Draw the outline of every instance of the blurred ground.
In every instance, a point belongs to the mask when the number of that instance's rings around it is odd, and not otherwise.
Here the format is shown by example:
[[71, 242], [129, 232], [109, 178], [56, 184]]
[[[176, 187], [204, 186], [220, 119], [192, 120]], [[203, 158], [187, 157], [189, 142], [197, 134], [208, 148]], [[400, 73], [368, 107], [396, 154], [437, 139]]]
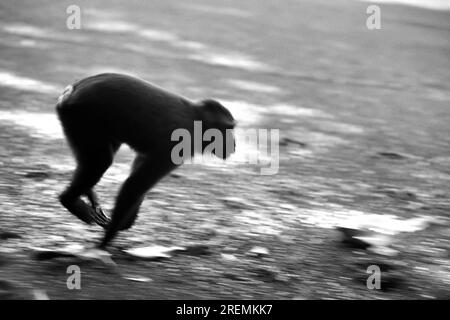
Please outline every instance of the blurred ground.
[[[4, 1], [0, 3], [0, 256], [0, 298], [27, 297], [31, 289], [44, 290], [51, 299], [172, 298], [256, 298], [260, 299], [363, 298], [450, 298], [449, 214], [450, 152], [449, 106], [450, 28], [449, 13], [408, 7], [382, 5], [382, 30], [370, 31], [365, 27], [367, 4], [350, 1], [285, 1], [281, 4], [265, 0], [211, 2], [198, 0], [183, 4], [178, 1], [76, 1], [82, 10], [82, 30], [67, 30], [65, 8], [74, 1]], [[95, 241], [101, 237], [101, 228], [84, 226], [61, 207], [56, 199], [69, 180], [74, 164], [54, 114], [55, 98], [73, 81], [104, 70], [131, 73], [193, 99], [216, 97], [235, 113], [242, 128], [279, 128], [281, 137], [279, 174], [261, 177], [259, 166], [245, 164], [236, 159], [222, 165], [186, 165], [162, 181], [146, 198], [136, 227], [121, 234], [113, 246], [114, 259], [124, 273], [151, 278], [152, 282], [133, 282], [107, 270], [101, 265], [67, 258], [45, 261], [34, 260], [32, 248]], [[399, 223], [418, 217], [438, 217], [440, 222], [414, 232], [397, 232], [391, 224], [390, 244], [399, 254], [387, 257], [373, 252], [342, 246], [336, 224], [368, 217]], [[127, 171], [132, 154], [125, 148], [97, 189], [103, 202], [110, 208], [119, 185]], [[198, 248], [160, 261], [131, 260], [120, 249], [153, 244]], [[82, 268], [82, 291], [69, 291], [66, 286], [66, 267], [77, 263]], [[371, 291], [366, 288], [366, 268], [374, 263], [382, 267], [382, 291]], [[249, 250], [257, 245], [268, 249], [269, 255], [251, 256]]]

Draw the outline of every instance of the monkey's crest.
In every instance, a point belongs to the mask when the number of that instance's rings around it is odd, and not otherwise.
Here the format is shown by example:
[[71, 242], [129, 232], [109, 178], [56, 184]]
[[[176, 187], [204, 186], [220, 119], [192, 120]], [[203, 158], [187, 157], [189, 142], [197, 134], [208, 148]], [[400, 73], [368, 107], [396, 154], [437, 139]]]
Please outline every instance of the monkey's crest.
[[72, 85], [70, 85], [66, 87], [63, 92], [58, 98], [57, 101], [57, 105], [59, 105], [63, 103], [70, 95], [73, 91], [73, 89], [74, 89]]

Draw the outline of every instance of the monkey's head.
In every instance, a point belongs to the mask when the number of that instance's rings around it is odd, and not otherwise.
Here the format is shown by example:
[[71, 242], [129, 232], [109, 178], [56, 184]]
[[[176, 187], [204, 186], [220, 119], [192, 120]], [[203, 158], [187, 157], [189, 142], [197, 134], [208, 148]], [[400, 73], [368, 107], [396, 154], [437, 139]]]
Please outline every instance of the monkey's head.
[[236, 124], [236, 122], [229, 110], [215, 100], [207, 99], [208, 100], [203, 100], [197, 103], [201, 122], [202, 120], [203, 138], [202, 152], [211, 152], [216, 156], [220, 158], [225, 159], [235, 151], [235, 139], [233, 130]]

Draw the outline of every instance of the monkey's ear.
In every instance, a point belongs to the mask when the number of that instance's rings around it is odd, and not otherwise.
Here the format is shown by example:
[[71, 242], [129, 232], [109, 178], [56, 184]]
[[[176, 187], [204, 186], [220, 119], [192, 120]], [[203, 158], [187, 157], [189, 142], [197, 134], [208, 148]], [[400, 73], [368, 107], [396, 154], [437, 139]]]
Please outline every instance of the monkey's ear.
[[235, 128], [236, 122], [229, 110], [227, 109], [221, 104], [217, 100], [208, 99], [207, 100], [203, 100], [199, 103], [201, 108], [204, 120], [214, 125], [217, 125], [221, 127], [230, 128], [230, 129]]

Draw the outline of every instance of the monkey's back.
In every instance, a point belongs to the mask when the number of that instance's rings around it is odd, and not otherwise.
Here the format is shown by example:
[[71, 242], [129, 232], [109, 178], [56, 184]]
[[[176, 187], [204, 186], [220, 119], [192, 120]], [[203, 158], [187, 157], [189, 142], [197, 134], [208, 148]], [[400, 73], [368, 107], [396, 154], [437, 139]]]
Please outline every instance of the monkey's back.
[[65, 121], [83, 123], [84, 130], [89, 130], [96, 134], [109, 138], [113, 141], [121, 143], [126, 143], [138, 151], [144, 152], [169, 150], [172, 146], [171, 135], [174, 130], [180, 128], [185, 128], [192, 132], [195, 110], [192, 103], [185, 98], [153, 85], [140, 79], [126, 75], [107, 73], [97, 75], [83, 79], [75, 83], [70, 90], [65, 92], [61, 97], [57, 105], [58, 113], [64, 115]]

